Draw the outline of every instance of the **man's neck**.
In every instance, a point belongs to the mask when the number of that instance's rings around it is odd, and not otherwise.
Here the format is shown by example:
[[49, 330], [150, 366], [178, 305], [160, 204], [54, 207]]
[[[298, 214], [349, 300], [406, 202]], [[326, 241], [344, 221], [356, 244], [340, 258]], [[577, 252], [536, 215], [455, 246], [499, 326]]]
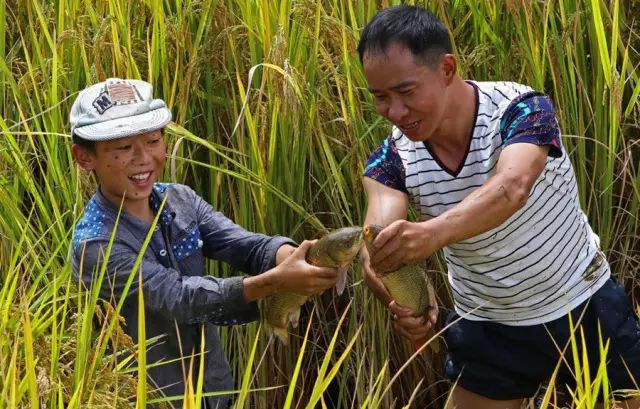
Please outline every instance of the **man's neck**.
[[457, 78], [449, 100], [451, 104], [446, 108], [447, 115], [444, 119], [441, 127], [438, 132], [437, 137], [428, 142], [434, 149], [441, 152], [454, 153], [466, 152], [476, 119], [476, 106], [477, 102], [474, 87], [470, 84], [459, 78]]

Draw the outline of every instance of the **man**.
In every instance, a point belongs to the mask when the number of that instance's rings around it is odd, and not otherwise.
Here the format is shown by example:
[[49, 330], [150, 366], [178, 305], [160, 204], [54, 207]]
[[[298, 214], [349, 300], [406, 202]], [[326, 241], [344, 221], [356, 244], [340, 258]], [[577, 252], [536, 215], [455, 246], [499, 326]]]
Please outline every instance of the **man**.
[[[99, 285], [102, 299], [116, 302], [125, 297], [121, 314], [126, 320], [125, 331], [138, 342], [138, 297], [142, 291], [145, 304], [146, 338], [161, 337], [147, 352], [147, 363], [157, 365], [146, 368], [151, 383], [165, 396], [182, 395], [185, 390], [186, 368], [199, 366], [201, 349], [205, 351], [204, 392], [233, 390], [230, 369], [221, 346], [216, 325], [243, 324], [260, 318], [255, 300], [283, 291], [312, 295], [336, 285], [337, 269], [315, 267], [305, 262], [305, 255], [312, 242], [304, 241], [297, 250], [290, 239], [248, 232], [215, 210], [192, 190], [185, 185], [156, 183], [165, 162], [164, 128], [172, 118], [163, 100], [153, 98], [151, 85], [143, 81], [113, 78], [89, 87], [80, 92], [72, 108], [70, 117], [74, 158], [82, 169], [95, 172], [99, 186], [76, 226], [73, 239], [73, 270], [86, 286]], [[221, 279], [206, 274], [205, 257], [227, 262], [235, 269], [256, 276]], [[142, 287], [138, 287], [138, 271], [133, 268], [156, 215], [159, 220], [141, 262]], [[227, 407], [229, 395], [206, 398], [207, 408]], [[102, 282], [92, 282], [105, 262], [107, 271]], [[114, 230], [115, 235], [108, 259], [104, 259]], [[123, 292], [131, 279], [132, 283], [128, 293]], [[200, 342], [203, 330], [205, 346]], [[180, 400], [173, 405], [181, 407]]]
[[[592, 231], [580, 206], [572, 167], [560, 139], [560, 131], [551, 100], [530, 88], [516, 83], [463, 81], [457, 74], [457, 62], [452, 53], [448, 31], [432, 13], [418, 7], [400, 6], [381, 11], [363, 30], [358, 49], [377, 112], [394, 124], [393, 130], [369, 159], [363, 181], [369, 198], [365, 222], [387, 225], [374, 242], [375, 255], [362, 254], [366, 282], [381, 300], [390, 306], [396, 330], [413, 341], [422, 340], [437, 317], [436, 305], [425, 318], [395, 303], [375, 275], [395, 270], [404, 263], [419, 262], [443, 248], [456, 310], [448, 317], [446, 375], [457, 383], [450, 398], [450, 408], [519, 408], [553, 372], [560, 358], [555, 343], [564, 348], [570, 336], [568, 314], [584, 328], [593, 374], [599, 362], [598, 324], [604, 338], [610, 340], [608, 375], [612, 389], [636, 388], [626, 368], [640, 382], [640, 324], [623, 289], [611, 277], [609, 266], [598, 247], [598, 238]], [[405, 220], [411, 202], [423, 219], [415, 224]], [[573, 382], [568, 367], [562, 366], [557, 383]], [[628, 408], [640, 408], [639, 399], [624, 401]]]

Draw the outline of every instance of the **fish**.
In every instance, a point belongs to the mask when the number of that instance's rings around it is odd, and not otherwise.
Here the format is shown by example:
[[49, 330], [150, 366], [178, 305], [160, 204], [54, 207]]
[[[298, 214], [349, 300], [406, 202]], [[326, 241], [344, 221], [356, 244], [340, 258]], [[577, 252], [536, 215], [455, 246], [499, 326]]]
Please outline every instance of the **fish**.
[[[339, 275], [336, 285], [336, 290], [339, 295], [343, 293], [346, 282], [346, 271], [359, 251], [362, 244], [362, 228], [355, 226], [337, 229], [325, 235], [312, 245], [308, 251], [305, 258], [308, 263], [317, 266], [338, 268]], [[289, 292], [283, 292], [265, 298], [263, 322], [267, 333], [276, 336], [284, 345], [288, 345], [288, 324], [292, 323], [292, 327], [297, 328], [300, 315], [300, 307], [308, 300], [307, 296]]]
[[[411, 309], [427, 317], [431, 303], [435, 300], [435, 291], [432, 283], [427, 274], [426, 268], [420, 264], [405, 265], [394, 271], [382, 274], [376, 274], [383, 284], [395, 302], [400, 305]], [[369, 224], [364, 227], [363, 232], [363, 241], [370, 255], [374, 254], [373, 242], [379, 233], [384, 228], [375, 224]], [[420, 349], [429, 339], [434, 338], [428, 345], [436, 353], [440, 351], [440, 347], [438, 338], [433, 336], [435, 332], [432, 326], [425, 338], [416, 342], [415, 345], [416, 349]]]

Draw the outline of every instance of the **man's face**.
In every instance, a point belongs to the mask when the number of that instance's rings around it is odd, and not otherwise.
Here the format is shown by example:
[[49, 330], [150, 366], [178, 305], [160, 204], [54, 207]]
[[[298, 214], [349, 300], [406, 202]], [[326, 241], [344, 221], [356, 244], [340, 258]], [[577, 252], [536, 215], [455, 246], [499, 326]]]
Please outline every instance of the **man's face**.
[[95, 152], [83, 152], [88, 159], [84, 164], [78, 161], [85, 170], [94, 170], [99, 180], [101, 192], [114, 204], [119, 205], [124, 194], [125, 198], [124, 208], [148, 200], [155, 182], [161, 173], [165, 160], [165, 147], [161, 129], [156, 131], [110, 141], [100, 141], [95, 143]]
[[369, 85], [369, 89], [374, 96], [376, 109], [378, 113], [389, 120], [401, 130], [408, 138], [414, 141], [425, 141], [431, 139], [437, 132], [443, 118], [448, 80], [446, 72], [441, 63], [433, 68], [417, 60], [409, 49], [398, 43], [391, 43], [385, 52], [365, 53], [363, 60], [364, 73]]

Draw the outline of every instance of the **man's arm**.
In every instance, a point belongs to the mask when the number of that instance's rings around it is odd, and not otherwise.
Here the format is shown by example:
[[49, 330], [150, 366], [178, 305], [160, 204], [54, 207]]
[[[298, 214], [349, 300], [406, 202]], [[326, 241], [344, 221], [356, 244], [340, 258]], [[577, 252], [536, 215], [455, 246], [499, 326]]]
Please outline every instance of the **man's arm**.
[[468, 238], [476, 236], [500, 225], [526, 204], [532, 187], [544, 168], [549, 150], [548, 146], [525, 143], [514, 143], [506, 147], [500, 154], [496, 174], [456, 206], [439, 216], [424, 222], [412, 223], [405, 220], [396, 221], [381, 232], [374, 243], [378, 249], [371, 261], [372, 267], [379, 272], [393, 271], [403, 264], [421, 261], [442, 247]]
[[[384, 227], [397, 220], [401, 220], [406, 219], [408, 211], [408, 198], [406, 193], [384, 185], [368, 177], [364, 177], [363, 180], [364, 187], [367, 194], [367, 208], [364, 225], [371, 224], [377, 224]], [[364, 281], [373, 292], [376, 297], [382, 301], [387, 306], [392, 300], [390, 295], [382, 283], [376, 276], [370, 265], [370, 256], [364, 245], [360, 251], [360, 255]]]

